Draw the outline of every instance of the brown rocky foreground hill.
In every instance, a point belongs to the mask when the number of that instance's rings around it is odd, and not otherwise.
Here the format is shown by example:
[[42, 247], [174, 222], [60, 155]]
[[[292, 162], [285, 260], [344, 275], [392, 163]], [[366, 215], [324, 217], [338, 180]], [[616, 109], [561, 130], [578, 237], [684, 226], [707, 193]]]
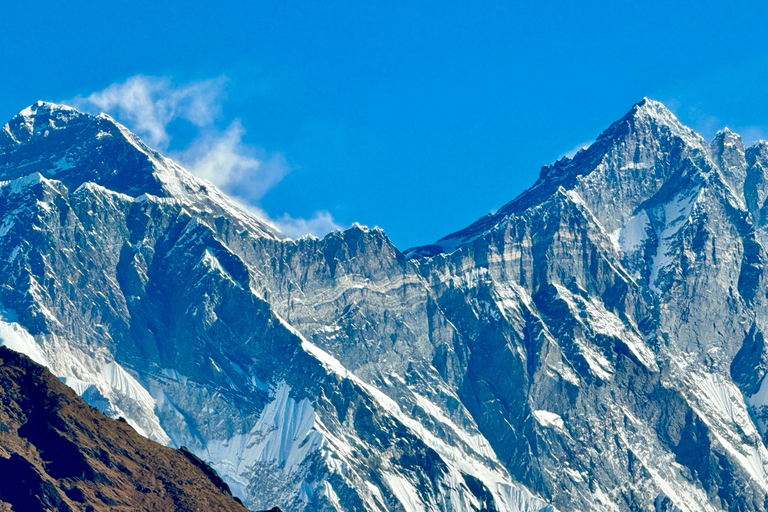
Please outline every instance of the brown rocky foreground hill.
[[28, 512], [45, 511], [234, 511], [247, 511], [213, 470], [185, 449], [177, 450], [165, 447], [139, 435], [126, 422], [110, 419], [90, 406], [46, 369], [27, 358], [4, 347], [0, 347], [0, 509]]

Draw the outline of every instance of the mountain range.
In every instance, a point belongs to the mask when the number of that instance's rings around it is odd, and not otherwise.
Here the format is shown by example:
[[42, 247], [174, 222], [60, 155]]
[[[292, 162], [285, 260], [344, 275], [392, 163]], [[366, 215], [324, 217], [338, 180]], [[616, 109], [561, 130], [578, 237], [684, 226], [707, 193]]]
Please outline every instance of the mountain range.
[[123, 418], [140, 434], [170, 447], [182, 447], [210, 464], [249, 509], [279, 507], [284, 510], [438, 511], [755, 511], [768, 509], [768, 383], [766, 252], [768, 241], [768, 142], [745, 147], [739, 136], [724, 128], [710, 143], [684, 125], [661, 103], [646, 98], [604, 131], [588, 148], [543, 168], [535, 185], [494, 213], [429, 245], [400, 251], [381, 229], [356, 225], [320, 239], [310, 236], [294, 240], [150, 147], [105, 113], [95, 116], [43, 101], [22, 110], [0, 130], [0, 341], [45, 366], [91, 405], [110, 416]]

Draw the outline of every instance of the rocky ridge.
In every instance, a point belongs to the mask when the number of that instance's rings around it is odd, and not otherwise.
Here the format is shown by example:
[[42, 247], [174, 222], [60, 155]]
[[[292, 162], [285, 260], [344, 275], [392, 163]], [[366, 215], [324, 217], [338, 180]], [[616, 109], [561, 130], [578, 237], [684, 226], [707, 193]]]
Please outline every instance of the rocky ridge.
[[244, 212], [213, 188], [153, 151], [108, 116], [91, 116], [42, 101], [23, 111], [0, 131], [0, 262], [0, 301], [5, 311], [0, 328], [3, 343], [45, 364], [92, 404], [112, 415], [124, 416], [141, 433], [172, 446], [185, 446], [211, 464], [250, 508], [278, 505], [288, 510], [766, 510], [768, 487], [766, 350], [765, 343], [766, 143], [745, 149], [738, 136], [724, 129], [709, 145], [658, 102], [644, 99], [580, 153], [544, 168], [535, 186], [493, 214], [432, 245], [400, 252], [381, 230], [356, 226], [324, 237], [288, 240], [266, 222]]

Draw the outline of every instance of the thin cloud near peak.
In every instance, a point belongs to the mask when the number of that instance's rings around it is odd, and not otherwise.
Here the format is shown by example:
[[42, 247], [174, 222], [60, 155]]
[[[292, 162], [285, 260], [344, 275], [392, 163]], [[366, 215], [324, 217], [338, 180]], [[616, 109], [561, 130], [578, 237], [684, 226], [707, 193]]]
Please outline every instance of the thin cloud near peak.
[[179, 85], [174, 84], [169, 78], [135, 75], [122, 82], [114, 83], [102, 90], [94, 92], [84, 97], [79, 96], [70, 101], [74, 106], [83, 110], [109, 113], [138, 133], [152, 146], [165, 151], [170, 146], [171, 138], [167, 129], [169, 124], [178, 119], [186, 120], [198, 128], [204, 128], [212, 125], [216, 118], [220, 115], [227, 78], [223, 76], [211, 79], [195, 81]]
[[[269, 151], [244, 141], [245, 129], [240, 119], [234, 119], [222, 130], [217, 123], [222, 114], [222, 105], [226, 99], [225, 90], [228, 80], [226, 76], [177, 84], [167, 77], [135, 75], [122, 82], [116, 82], [103, 89], [65, 102], [79, 109], [93, 113], [106, 112], [127, 126], [152, 146], [166, 152], [196, 175], [211, 182], [254, 212], [275, 224], [289, 237], [296, 238], [306, 234], [323, 236], [329, 232], [344, 227], [335, 222], [328, 211], [318, 211], [309, 219], [293, 217], [287, 213], [275, 218], [268, 216], [260, 206], [260, 201], [268, 191], [278, 185], [291, 169], [283, 154]], [[179, 119], [191, 124], [197, 131], [191, 142], [183, 147], [176, 147], [168, 126]]]

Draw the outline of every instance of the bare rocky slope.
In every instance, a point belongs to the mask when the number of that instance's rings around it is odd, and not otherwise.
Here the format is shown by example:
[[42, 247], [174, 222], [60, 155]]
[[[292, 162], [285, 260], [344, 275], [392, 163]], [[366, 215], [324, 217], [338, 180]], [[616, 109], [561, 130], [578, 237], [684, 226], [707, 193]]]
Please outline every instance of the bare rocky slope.
[[768, 143], [745, 148], [739, 137], [725, 129], [710, 143], [683, 125], [660, 103], [644, 99], [604, 132], [589, 148], [544, 168], [535, 186], [494, 213], [434, 244], [400, 252], [380, 229], [357, 226], [324, 237], [289, 240], [267, 222], [249, 215], [211, 186], [151, 149], [107, 115], [93, 116], [42, 101], [22, 111], [0, 131], [0, 340], [42, 363], [94, 406], [112, 416], [123, 416], [139, 433], [171, 446], [184, 446], [211, 464], [248, 507], [291, 510], [705, 511], [768, 509], [768, 423], [766, 253]]
[[164, 447], [139, 435], [126, 422], [111, 419], [94, 409], [47, 370], [26, 357], [0, 346], [0, 475], [0, 509], [28, 512], [41, 511], [175, 510], [198, 511], [246, 511], [244, 507], [233, 498], [227, 486], [213, 470], [189, 452]]

